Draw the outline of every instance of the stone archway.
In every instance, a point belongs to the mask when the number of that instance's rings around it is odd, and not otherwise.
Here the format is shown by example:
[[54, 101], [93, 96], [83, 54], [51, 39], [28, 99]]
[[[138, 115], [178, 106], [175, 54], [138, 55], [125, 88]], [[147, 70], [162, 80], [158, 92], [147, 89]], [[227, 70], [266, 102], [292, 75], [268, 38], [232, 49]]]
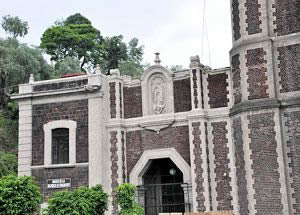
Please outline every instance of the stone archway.
[[[163, 149], [149, 150], [145, 151], [133, 169], [130, 174], [130, 183], [134, 184], [138, 186], [138, 199], [139, 203], [145, 206], [145, 213], [148, 215], [157, 214], [157, 212], [190, 212], [192, 208], [192, 198], [191, 175], [191, 168], [174, 148], [167, 148]], [[168, 160], [172, 163], [171, 167], [177, 169], [181, 174], [181, 179], [176, 184], [176, 181], [170, 184], [166, 183], [161, 180], [157, 183], [147, 184], [144, 176], [146, 176], [154, 165], [158, 161], [165, 161]], [[183, 200], [178, 201], [171, 202], [177, 204], [176, 207], [171, 208], [167, 205], [165, 196], [162, 191], [170, 189], [169, 188], [180, 190], [183, 193], [178, 196], [183, 196]], [[159, 209], [149, 210], [149, 202], [146, 198], [155, 196], [156, 199], [154, 201], [155, 207], [159, 207]], [[151, 192], [155, 191], [155, 195], [151, 194], [149, 197], [149, 190]], [[179, 209], [179, 211], [174, 211], [174, 208]], [[171, 192], [171, 195], [176, 195]], [[161, 201], [161, 204], [158, 203]]]
[[170, 158], [174, 163], [181, 171], [183, 174], [183, 179], [184, 183], [191, 183], [191, 168], [188, 164], [174, 148], [163, 148], [165, 149], [161, 149], [149, 150], [145, 151], [133, 169], [130, 174], [130, 183], [137, 185], [141, 185], [144, 183], [143, 182], [142, 178], [145, 173], [149, 167], [152, 161], [152, 160], [157, 159]]

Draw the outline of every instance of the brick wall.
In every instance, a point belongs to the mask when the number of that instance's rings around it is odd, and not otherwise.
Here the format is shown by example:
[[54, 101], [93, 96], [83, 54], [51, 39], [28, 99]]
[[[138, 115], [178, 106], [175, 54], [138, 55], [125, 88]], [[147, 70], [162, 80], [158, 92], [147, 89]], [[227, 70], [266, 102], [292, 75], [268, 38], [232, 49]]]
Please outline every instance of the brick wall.
[[113, 208], [112, 213], [114, 215], [114, 214], [118, 214], [118, 207], [116, 203], [114, 202], [116, 198], [116, 195], [115, 188], [119, 185], [118, 180], [119, 175], [118, 174], [118, 168], [119, 170], [118, 163], [118, 149], [119, 151], [117, 144], [118, 143], [117, 136], [117, 131], [111, 131], [110, 134], [110, 149], [111, 157], [110, 155], [111, 167], [111, 182], [112, 194], [111, 192]]
[[273, 32], [278, 34], [276, 35], [279, 36], [300, 32], [300, 24], [299, 20], [300, 14], [300, 2], [297, 0], [275, 0], [275, 4], [273, 4], [273, 8], [275, 8], [275, 12], [274, 13], [275, 19], [274, 24], [276, 27]]
[[242, 122], [241, 118], [238, 118], [233, 120], [233, 141], [235, 148], [235, 160], [236, 172], [237, 182], [239, 205], [239, 214], [242, 215], [247, 215], [249, 214], [248, 203], [249, 205], [247, 194], [248, 196], [247, 187], [247, 186], [245, 164], [243, 145], [244, 145], [243, 137]]
[[32, 165], [44, 165], [44, 132], [43, 125], [51, 121], [58, 120], [72, 120], [77, 122], [76, 139], [76, 163], [88, 162], [88, 100], [78, 100], [80, 101], [75, 101], [56, 103], [33, 105], [32, 114], [32, 120], [33, 124], [32, 131]]
[[230, 162], [228, 156], [229, 151], [228, 144], [228, 140], [226, 136], [228, 132], [226, 128], [228, 122], [224, 121], [219, 122], [212, 122], [211, 125], [213, 129], [212, 133], [213, 137], [213, 146], [214, 144], [213, 153], [215, 157], [214, 163], [215, 167], [214, 171], [216, 175], [215, 181], [216, 183], [217, 203], [218, 201], [217, 210], [233, 210], [231, 193], [232, 189], [230, 185], [231, 179], [229, 175], [230, 172], [229, 163]]
[[292, 191], [293, 204], [292, 206], [294, 210], [294, 214], [300, 214], [300, 159], [300, 129], [299, 131], [300, 125], [300, 111], [296, 111], [294, 112], [290, 112], [284, 113], [284, 121], [286, 141], [286, 145], [288, 149], [287, 155], [289, 163], [288, 164], [290, 176], [289, 174], [290, 180]]
[[240, 27], [240, 14], [239, 7], [240, 3], [239, 5], [239, 0], [233, 0], [232, 3], [232, 13], [233, 19], [232, 17], [233, 21], [232, 20], [233, 24], [233, 29], [234, 35], [233, 33], [234, 39], [235, 41], [241, 38]]
[[193, 123], [192, 124], [193, 132], [192, 132], [194, 140], [193, 141], [193, 147], [194, 145], [193, 153], [195, 158], [193, 162], [194, 162], [195, 166], [195, 173], [196, 179], [195, 177], [196, 185], [196, 191], [197, 195], [196, 200], [198, 204], [197, 211], [202, 212], [206, 211], [205, 205], [204, 204], [205, 200], [204, 193], [205, 192], [203, 184], [204, 183], [203, 170], [202, 166], [203, 162], [202, 157], [201, 158], [203, 151], [202, 153], [203, 144], [205, 144], [206, 143], [202, 143], [200, 138], [201, 132], [200, 127], [201, 123], [199, 122], [195, 122]]
[[246, 29], [248, 33], [248, 35], [251, 35], [259, 33], [263, 32], [261, 27], [262, 21], [260, 20], [261, 12], [259, 11], [261, 7], [262, 6], [258, 3], [259, 1], [257, 0], [246, 0], [245, 7], [246, 7], [246, 11], [245, 13], [247, 17], [246, 21], [247, 25], [247, 27]]
[[208, 88], [209, 94], [208, 92], [209, 102], [210, 108], [214, 108], [227, 107], [228, 105], [229, 100], [227, 97], [228, 93], [229, 93], [227, 89], [228, 83], [227, 84], [228, 75], [225, 73], [219, 73], [221, 74], [209, 75], [208, 76]]
[[279, 55], [278, 59], [279, 61], [279, 65], [278, 65], [280, 72], [279, 70], [279, 75], [280, 79], [279, 83], [281, 86], [280, 92], [283, 93], [293, 92], [296, 91], [300, 91], [300, 60], [299, 62], [300, 56], [300, 44], [299, 44], [294, 45], [281, 47], [278, 48]]
[[63, 89], [74, 88], [78, 88], [83, 87], [83, 86], [88, 84], [88, 80], [87, 79], [84, 79], [80, 80], [72, 81], [60, 82], [52, 83], [40, 85], [33, 86], [33, 90], [34, 92], [45, 91], [54, 90]]
[[252, 161], [252, 165], [251, 167], [253, 171], [254, 185], [253, 185], [255, 192], [254, 197], [256, 201], [255, 208], [257, 210], [257, 214], [263, 215], [268, 214], [274, 214], [278, 215], [282, 214], [283, 206], [281, 200], [282, 197], [280, 192], [281, 186], [279, 182], [280, 176], [278, 170], [279, 166], [277, 160], [278, 155], [276, 150], [277, 146], [274, 117], [274, 113], [262, 113], [260, 114], [255, 114], [248, 116], [249, 123], [248, 127], [250, 131], [249, 137], [251, 141], [249, 146], [252, 153], [251, 157]]
[[241, 103], [242, 99], [241, 82], [241, 77], [240, 60], [240, 56], [241, 55], [237, 54], [232, 57], [231, 65], [232, 63], [232, 76], [233, 88], [234, 104], [238, 104]]
[[267, 98], [270, 96], [267, 92], [268, 87], [267, 80], [267, 70], [266, 66], [267, 62], [264, 57], [267, 53], [262, 49], [264, 48], [256, 48], [258, 49], [253, 49], [247, 50], [246, 58], [247, 60], [246, 66], [248, 67], [247, 75], [248, 75], [247, 83], [249, 84], [248, 89], [249, 94], [248, 99], [251, 100]]
[[109, 82], [109, 86], [110, 92], [109, 90], [110, 96], [110, 112], [111, 118], [116, 118], [116, 84], [115, 82], [111, 82], [110, 84]]
[[88, 166], [83, 166], [81, 167], [64, 168], [44, 169], [32, 169], [32, 176], [35, 177], [35, 178], [39, 185], [42, 193], [43, 195], [43, 201], [47, 201], [48, 197], [50, 197], [52, 193], [59, 191], [66, 190], [66, 188], [62, 189], [47, 189], [47, 179], [54, 179], [71, 178], [71, 188], [68, 188], [68, 190], [72, 190], [81, 186], [88, 186], [88, 180], [89, 182], [88, 175]]
[[189, 138], [189, 133], [188, 126], [182, 126], [176, 127], [168, 128], [161, 130], [159, 134], [155, 132], [147, 130], [142, 130], [130, 131], [126, 133], [126, 152], [127, 174], [129, 175], [131, 171], [145, 150], [157, 149], [162, 148], [175, 148], [176, 150], [183, 158], [189, 165], [190, 163]]
[[185, 79], [181, 80], [175, 80], [173, 84], [174, 100], [174, 108], [176, 113], [179, 112], [183, 112], [190, 111], [191, 109], [191, 96], [190, 79]]
[[136, 87], [125, 87], [123, 88], [124, 102], [124, 118], [129, 118], [142, 117], [142, 91], [140, 86]]

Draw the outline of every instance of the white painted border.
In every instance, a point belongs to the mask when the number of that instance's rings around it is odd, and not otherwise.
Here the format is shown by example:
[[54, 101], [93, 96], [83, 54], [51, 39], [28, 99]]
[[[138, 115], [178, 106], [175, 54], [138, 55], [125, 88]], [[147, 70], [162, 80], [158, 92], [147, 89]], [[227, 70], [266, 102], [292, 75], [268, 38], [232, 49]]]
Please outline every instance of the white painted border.
[[[44, 163], [45, 167], [50, 166], [52, 166], [52, 158], [51, 160], [52, 152], [52, 130], [58, 128], [68, 128], [69, 130], [69, 164], [71, 165], [75, 165], [76, 161], [76, 134], [77, 122], [70, 120], [55, 120], [57, 121], [52, 121], [45, 124], [44, 125]], [[54, 166], [58, 166], [60, 165], [56, 165]], [[64, 165], [66, 164], [61, 164]]]

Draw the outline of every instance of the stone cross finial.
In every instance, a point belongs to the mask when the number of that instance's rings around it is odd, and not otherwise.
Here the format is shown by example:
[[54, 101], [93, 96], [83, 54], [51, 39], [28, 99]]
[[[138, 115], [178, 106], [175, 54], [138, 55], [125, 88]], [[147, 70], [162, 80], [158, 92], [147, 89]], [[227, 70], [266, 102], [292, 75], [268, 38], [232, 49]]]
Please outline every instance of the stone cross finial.
[[160, 65], [161, 61], [159, 57], [160, 53], [158, 52], [155, 53], [156, 56], [154, 61], [156, 65]]
[[95, 74], [101, 74], [101, 69], [99, 64], [97, 64], [95, 70]]
[[34, 78], [33, 74], [30, 74], [29, 83], [33, 83], [34, 82]]

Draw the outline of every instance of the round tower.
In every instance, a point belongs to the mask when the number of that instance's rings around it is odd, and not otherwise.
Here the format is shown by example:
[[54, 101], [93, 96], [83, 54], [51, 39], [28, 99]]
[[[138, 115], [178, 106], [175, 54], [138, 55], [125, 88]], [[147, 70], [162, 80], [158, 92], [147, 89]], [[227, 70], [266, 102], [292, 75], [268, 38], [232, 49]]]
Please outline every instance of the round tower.
[[300, 125], [300, 25], [300, 1], [296, 0], [231, 0], [233, 47], [230, 52], [231, 64], [231, 72], [233, 91], [233, 106], [230, 112], [232, 120], [233, 139], [235, 148], [237, 184], [238, 185], [237, 194], [239, 201], [239, 214], [300, 214], [300, 173], [297, 169], [300, 164], [300, 149], [297, 145], [300, 140], [300, 133], [299, 129]]

